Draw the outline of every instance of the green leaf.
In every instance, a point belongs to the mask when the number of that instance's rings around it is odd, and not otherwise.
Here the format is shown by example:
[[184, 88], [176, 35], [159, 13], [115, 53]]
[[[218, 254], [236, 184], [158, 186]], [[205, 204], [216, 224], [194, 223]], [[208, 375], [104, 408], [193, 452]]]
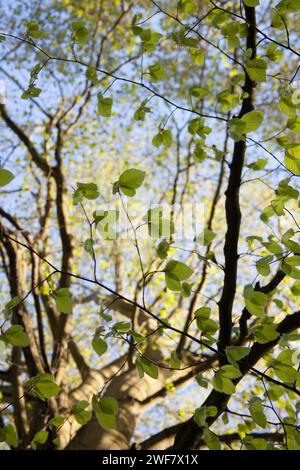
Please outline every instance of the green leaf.
[[208, 388], [208, 380], [202, 377], [204, 376], [200, 373], [198, 374], [197, 374], [195, 378], [199, 386], [206, 389]]
[[192, 58], [194, 64], [199, 66], [202, 67], [204, 63], [205, 55], [205, 51], [202, 49], [190, 49], [191, 58]]
[[158, 134], [153, 137], [152, 142], [153, 146], [157, 148], [161, 146], [162, 144], [165, 148], [169, 148], [171, 146], [172, 142], [172, 135], [170, 130], [166, 129], [162, 130], [158, 133]]
[[195, 410], [195, 412], [193, 418], [194, 420], [200, 428], [207, 426], [206, 421], [207, 416], [206, 413], [206, 407], [204, 406]]
[[31, 379], [27, 384], [33, 386], [32, 393], [43, 400], [56, 396], [60, 392], [60, 388], [54, 381], [54, 379], [51, 374], [46, 373], [42, 373], [37, 375], [34, 379]]
[[162, 138], [161, 133], [159, 133], [155, 135], [152, 140], [152, 145], [157, 148], [161, 145], [162, 145]]
[[206, 246], [210, 245], [213, 240], [215, 239], [216, 235], [212, 230], [205, 228], [202, 234], [198, 237], [197, 236], [197, 241], [201, 240], [204, 246]]
[[156, 379], [158, 378], [159, 372], [158, 366], [146, 358], [142, 356], [138, 356], [136, 359], [135, 364], [138, 370], [140, 377], [142, 378], [144, 374], [145, 373], [151, 377], [151, 378]]
[[242, 441], [245, 446], [247, 450], [267, 450], [267, 448], [268, 442], [265, 440], [267, 439], [259, 438], [253, 438], [250, 436], [245, 437]]
[[232, 118], [228, 123], [228, 129], [230, 137], [234, 140], [237, 141], [245, 140], [245, 137], [244, 137], [246, 124], [240, 119], [236, 118]]
[[240, 37], [242, 36], [243, 30], [243, 26], [237, 21], [235, 21], [231, 19], [231, 20], [226, 22], [221, 28], [221, 31], [224, 36], [227, 40], [228, 44], [230, 48], [239, 47], [240, 45]]
[[264, 306], [261, 306], [254, 303], [249, 299], [245, 298], [245, 305], [247, 310], [253, 315], [255, 315], [259, 317], [262, 317], [264, 314], [265, 313]]
[[272, 363], [273, 370], [278, 378], [283, 381], [288, 383], [292, 383], [296, 381], [299, 376], [298, 371], [293, 367], [295, 363], [298, 368], [298, 361], [299, 363], [298, 354], [298, 350], [284, 349]]
[[274, 326], [269, 324], [265, 324], [260, 326], [255, 329], [254, 334], [255, 339], [258, 343], [263, 344], [276, 340], [278, 338], [279, 334], [276, 330]]
[[244, 289], [244, 295], [245, 305], [248, 311], [252, 314], [261, 317], [265, 314], [264, 313], [265, 306], [268, 300], [268, 296], [265, 294], [261, 292], [257, 291], [255, 291], [251, 285], [246, 285]]
[[139, 14], [135, 14], [132, 20], [132, 29], [134, 33], [134, 34], [139, 35], [142, 28], [136, 26], [142, 18], [142, 14], [140, 12]]
[[8, 184], [14, 179], [14, 175], [9, 171], [3, 168], [0, 168], [0, 187], [2, 187]]
[[217, 94], [217, 100], [220, 104], [223, 111], [229, 111], [231, 110], [238, 104], [239, 100], [239, 96], [227, 90], [225, 90]]
[[219, 328], [219, 327], [218, 323], [211, 319], [206, 320], [202, 320], [196, 317], [197, 325], [199, 329], [203, 335], [208, 336], [215, 334], [215, 333]]
[[208, 133], [209, 135], [212, 129], [209, 127], [205, 125], [205, 121], [201, 118], [195, 118], [190, 121], [188, 125], [188, 129], [189, 133], [193, 135], [197, 134], [199, 136], [203, 138], [205, 138]]
[[8, 445], [12, 447], [17, 447], [19, 442], [17, 433], [13, 425], [12, 424], [8, 424], [3, 428], [4, 430], [5, 436], [5, 440]]
[[94, 67], [90, 66], [86, 69], [86, 78], [89, 80], [95, 85], [99, 82], [98, 81], [97, 71]]
[[24, 99], [35, 98], [39, 96], [42, 90], [43, 89], [33, 86], [35, 85], [30, 85], [26, 91], [21, 95], [21, 98]]
[[281, 0], [276, 6], [276, 8], [281, 15], [284, 14], [289, 13], [296, 12], [300, 10], [300, 0]]
[[233, 379], [241, 377], [242, 375], [238, 367], [233, 365], [224, 365], [219, 369], [219, 373], [223, 374], [222, 375], [222, 377], [227, 377], [225, 378]]
[[105, 309], [102, 307], [100, 307], [99, 316], [100, 314], [101, 318], [107, 322], [110, 322], [112, 320], [112, 316], [106, 313], [105, 314]]
[[193, 417], [195, 422], [197, 423], [199, 427], [207, 427], [206, 419], [210, 417], [213, 417], [217, 415], [218, 411], [217, 407], [215, 406], [203, 406], [201, 407], [196, 409], [195, 412], [194, 417]]
[[235, 392], [235, 386], [231, 379], [224, 377], [221, 378], [222, 382], [222, 389], [223, 393], [231, 395], [232, 394]]
[[244, 124], [245, 124], [244, 133], [252, 132], [253, 131], [257, 130], [260, 126], [262, 124], [264, 115], [261, 112], [253, 110], [253, 111], [247, 113], [243, 115], [241, 119]]
[[138, 189], [142, 184], [144, 180], [145, 176], [145, 172], [140, 170], [134, 169], [128, 169], [123, 172], [119, 178], [118, 183], [119, 187], [124, 194], [131, 197], [135, 195], [136, 193], [136, 189]]
[[68, 288], [60, 288], [50, 293], [51, 297], [55, 300], [56, 306], [59, 312], [62, 313], [68, 314], [72, 313], [73, 305], [70, 297], [70, 293]]
[[91, 418], [92, 414], [88, 411], [85, 409], [87, 408], [89, 404], [86, 400], [82, 400], [72, 406], [72, 412], [77, 422], [82, 425], [86, 424]]
[[213, 320], [209, 319], [211, 311], [209, 307], [201, 307], [194, 312], [194, 316], [196, 320], [197, 324], [197, 326], [202, 333], [202, 334], [207, 335], [212, 335], [219, 329], [219, 325]]
[[143, 108], [141, 108], [141, 107], [137, 109], [134, 114], [134, 119], [137, 121], [144, 121], [145, 117], [145, 113], [146, 114]]
[[283, 272], [289, 277], [293, 279], [299, 280], [300, 278], [300, 270], [295, 267], [291, 264], [287, 262], [288, 260], [289, 259], [285, 259], [287, 260], [282, 262], [280, 267]]
[[277, 44], [272, 43], [268, 45], [266, 49], [266, 55], [270, 61], [271, 60], [273, 62], [278, 62], [283, 57], [283, 53], [281, 49], [278, 46], [277, 48]]
[[260, 58], [256, 58], [258, 59], [246, 59], [245, 62], [245, 67], [248, 74], [251, 79], [252, 80], [258, 82], [266, 82], [266, 77], [267, 63], [262, 59]]
[[123, 332], [128, 332], [130, 330], [131, 324], [130, 322], [120, 321], [115, 323], [112, 328], [118, 332], [125, 333]]
[[145, 117], [145, 116], [147, 113], [151, 113], [151, 109], [148, 107], [146, 105], [148, 101], [149, 100], [144, 100], [141, 104], [139, 108], [135, 111], [134, 115], [134, 119], [137, 121], [144, 121]]
[[[281, 362], [276, 360], [272, 365], [274, 371], [277, 377], [281, 380], [286, 383], [293, 383], [297, 380], [298, 372], [291, 365], [287, 364]], [[286, 352], [290, 352], [288, 351], [283, 351]]]
[[189, 284], [185, 282], [182, 282], [181, 286], [182, 288], [182, 293], [183, 297], [189, 297], [191, 294], [191, 288], [193, 284]]
[[143, 343], [147, 341], [147, 338], [140, 334], [135, 331], [131, 330], [129, 330], [128, 333], [131, 334], [131, 335], [136, 343]]
[[223, 424], [227, 425], [229, 422], [228, 413], [223, 413], [222, 416], [222, 420]]
[[177, 276], [177, 278], [181, 281], [185, 280], [190, 277], [193, 273], [193, 271], [190, 267], [183, 263], [175, 260], [170, 260], [165, 268], [165, 272], [168, 273], [172, 273]]
[[250, 351], [250, 348], [246, 347], [232, 346], [227, 346], [225, 352], [226, 352], [226, 356], [229, 362], [235, 366], [236, 362], [240, 360], [248, 355]]
[[38, 431], [34, 436], [32, 443], [32, 448], [35, 450], [38, 444], [42, 445], [46, 443], [47, 439], [49, 434], [48, 431]]
[[104, 97], [103, 94], [99, 93], [97, 94], [98, 104], [98, 114], [104, 117], [111, 117], [113, 101], [114, 100], [110, 97]]
[[167, 273], [165, 274], [165, 278], [166, 284], [168, 289], [175, 292], [182, 291], [182, 285], [177, 276], [172, 273]]
[[99, 197], [99, 193], [98, 189], [97, 184], [93, 183], [83, 183], [77, 182], [77, 188], [74, 192], [73, 197], [73, 201], [75, 205], [79, 204], [84, 198], [89, 200], [93, 200]]
[[157, 248], [156, 251], [157, 254], [160, 259], [163, 259], [167, 258], [168, 254], [169, 246], [170, 246], [168, 242], [165, 240], [164, 240], [159, 243]]
[[29, 343], [27, 335], [24, 331], [24, 328], [20, 325], [14, 325], [12, 326], [6, 330], [4, 334], [0, 336], [0, 338], [2, 338], [10, 344], [14, 346], [22, 347], [26, 347]]
[[10, 314], [14, 307], [16, 307], [20, 302], [20, 298], [17, 296], [16, 296], [11, 299], [11, 300], [6, 303], [5, 308], [5, 315], [6, 319], [8, 318]]
[[297, 145], [293, 145], [286, 149], [285, 154], [284, 163], [288, 170], [289, 170], [296, 175], [300, 175], [300, 146], [298, 143]]
[[203, 434], [203, 438], [205, 442], [210, 450], [221, 450], [221, 443], [217, 435], [209, 430], [210, 429], [205, 429]]
[[24, 23], [27, 28], [27, 34], [31, 37], [36, 39], [40, 39], [44, 37], [47, 37], [47, 33], [46, 33], [40, 29], [37, 21], [24, 21]]
[[187, 31], [185, 27], [184, 27], [177, 31], [173, 33], [172, 32], [172, 37], [174, 41], [175, 41], [177, 45], [185, 47], [189, 47], [193, 48], [197, 47], [199, 41], [195, 38], [189, 37], [187, 37]]
[[276, 255], [277, 256], [282, 256], [282, 250], [281, 245], [273, 240], [268, 241], [270, 242], [262, 242], [262, 245], [270, 252]]
[[271, 255], [268, 256], [266, 256], [260, 259], [256, 262], [256, 266], [258, 273], [262, 275], [263, 276], [267, 276], [271, 273], [270, 264], [273, 260], [275, 258]]
[[141, 47], [142, 50], [148, 52], [152, 52], [154, 51], [156, 47], [158, 42], [162, 36], [163, 35], [159, 33], [150, 29], [144, 29], [137, 25], [136, 26], [133, 22], [132, 30], [134, 34], [139, 36], [142, 42]]
[[206, 422], [207, 418], [216, 416], [218, 412], [218, 410], [216, 406], [203, 406], [201, 407], [196, 409], [195, 412], [193, 419], [197, 423], [199, 427], [207, 427], [207, 423]]
[[[299, 196], [299, 191], [292, 186], [287, 183], [289, 183], [289, 179], [285, 179], [279, 182], [277, 189], [275, 190], [275, 194], [281, 198], [286, 198], [287, 200], [292, 199], [293, 199], [297, 200]], [[292, 247], [291, 250], [293, 251]]]
[[89, 405], [88, 401], [84, 400], [80, 400], [82, 401], [79, 401], [72, 406], [72, 413], [78, 413], [78, 412], [86, 409]]
[[95, 413], [97, 419], [102, 428], [108, 430], [115, 429], [117, 425], [117, 421], [116, 419], [118, 412], [119, 408], [118, 403], [116, 399], [112, 397], [103, 397], [99, 400], [93, 395], [92, 402], [92, 406]]
[[73, 40], [79, 43], [81, 43], [83, 44], [87, 42], [89, 37], [89, 32], [82, 21], [76, 21], [72, 23], [72, 28], [73, 32], [72, 36]]
[[74, 416], [76, 420], [79, 424], [84, 425], [88, 422], [89, 422], [92, 416], [91, 412], [90, 412], [86, 410], [82, 410], [74, 414]]
[[261, 399], [257, 397], [253, 397], [250, 401], [249, 411], [252, 417], [256, 424], [258, 424], [260, 427], [265, 428], [267, 424], [267, 420], [265, 415], [263, 411], [262, 403]]
[[288, 128], [293, 132], [300, 132], [300, 116], [298, 115], [297, 115], [292, 118], [288, 120], [287, 125]]
[[255, 171], [259, 171], [263, 170], [268, 162], [268, 159], [259, 159], [252, 163], [247, 165], [247, 167]]
[[58, 428], [62, 426], [64, 423], [66, 418], [63, 416], [56, 416], [49, 421], [48, 425], [49, 429], [53, 430], [54, 428]]
[[178, 3], [178, 10], [185, 14], [189, 14], [193, 12], [194, 12], [197, 7], [197, 3], [195, 1], [191, 0], [179, 0]]
[[151, 78], [152, 81], [155, 82], [162, 80], [166, 77], [166, 74], [163, 68], [160, 63], [156, 63], [150, 66], [149, 67], [149, 71]]
[[206, 320], [209, 319], [211, 313], [211, 309], [208, 307], [202, 307], [198, 309], [194, 312], [194, 317], [202, 320]]
[[209, 89], [201, 87], [194, 86], [190, 88], [189, 91], [191, 95], [200, 99], [202, 99], [210, 94], [210, 93]]
[[300, 296], [300, 281], [296, 281], [290, 289], [293, 294], [293, 295]]
[[262, 213], [261, 212], [260, 218], [264, 223], [268, 224], [269, 222], [270, 217], [274, 216], [275, 212], [273, 207], [271, 206], [267, 206]]
[[92, 346], [94, 350], [100, 358], [107, 350], [108, 348], [106, 341], [100, 337], [98, 332], [96, 329], [92, 342]]
[[279, 107], [282, 113], [283, 113], [291, 119], [295, 117], [297, 108], [295, 104], [293, 102], [290, 95], [288, 93], [286, 94], [282, 94], [279, 101]]
[[213, 378], [212, 383], [214, 389], [220, 392], [230, 395], [234, 393], [235, 391], [235, 386], [231, 379], [225, 375], [236, 375], [240, 372], [235, 368], [235, 371], [230, 371], [230, 368], [227, 372], [221, 368], [221, 369], [216, 372]]
[[201, 142], [197, 142], [195, 148], [193, 152], [193, 156], [194, 160], [198, 163], [202, 163], [206, 158], [206, 153], [203, 148], [203, 145], [202, 140]]
[[167, 286], [170, 290], [177, 291], [181, 291], [182, 287], [181, 282], [187, 279], [193, 274], [193, 270], [189, 267], [183, 263], [175, 260], [170, 260], [167, 264], [165, 268], [165, 278]]
[[[299, 266], [300, 264], [300, 244], [291, 239], [295, 234], [294, 230], [292, 229], [288, 229], [282, 237], [282, 241], [285, 246], [286, 247], [292, 252], [296, 255], [293, 256], [293, 255], [286, 258], [283, 262], [285, 265], [290, 266]], [[282, 256], [282, 251], [278, 254]], [[295, 199], [298, 199], [298, 195], [297, 198]]]

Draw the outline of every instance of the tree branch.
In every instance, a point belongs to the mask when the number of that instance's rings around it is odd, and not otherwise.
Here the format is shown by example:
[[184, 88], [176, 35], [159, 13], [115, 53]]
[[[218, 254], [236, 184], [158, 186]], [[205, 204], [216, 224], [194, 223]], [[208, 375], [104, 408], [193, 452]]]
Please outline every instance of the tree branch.
[[49, 175], [51, 168], [47, 162], [46, 159], [42, 158], [36, 148], [32, 142], [22, 129], [12, 120], [8, 114], [4, 105], [0, 103], [0, 115], [7, 125], [13, 132], [23, 143], [28, 150], [33, 160], [37, 166], [44, 174]]
[[[224, 250], [225, 263], [224, 272], [224, 284], [222, 294], [219, 303], [219, 317], [220, 329], [218, 341], [218, 348], [220, 352], [224, 352], [225, 348], [231, 343], [232, 321], [232, 309], [236, 291], [238, 259], [238, 247], [241, 219], [239, 196], [242, 172], [246, 151], [246, 144], [245, 139], [234, 143], [233, 156], [230, 166], [230, 171], [227, 189], [225, 193], [226, 198], [225, 205], [227, 228], [225, 239]], [[253, 60], [256, 56], [256, 28], [255, 7], [249, 7], [245, 5], [246, 19], [248, 24], [247, 43], [246, 48], [252, 50], [251, 57]], [[241, 118], [253, 109], [255, 81], [254, 83], [246, 72], [245, 83], [243, 90], [246, 97], [243, 99], [241, 109], [238, 118]]]

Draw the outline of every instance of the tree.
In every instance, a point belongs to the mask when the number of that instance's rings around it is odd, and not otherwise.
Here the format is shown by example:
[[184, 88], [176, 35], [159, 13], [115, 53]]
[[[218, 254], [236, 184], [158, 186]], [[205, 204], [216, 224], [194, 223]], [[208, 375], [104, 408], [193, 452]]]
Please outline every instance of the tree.
[[[116, 2], [48, 1], [38, 6], [17, 1], [12, 15], [4, 6], [0, 30], [1, 58], [0, 73], [7, 92], [0, 105], [2, 131], [0, 248], [3, 307], [1, 314], [1, 378], [0, 439], [8, 448], [37, 449], [151, 449], [244, 448], [251, 449], [299, 449], [299, 340], [300, 246], [297, 239], [300, 228], [297, 219], [300, 168], [298, 63], [300, 53], [297, 44], [299, 0], [283, 0], [266, 7], [258, 0], [238, 2], [203, 0]], [[181, 217], [201, 207], [201, 227], [191, 231], [190, 220]]]

